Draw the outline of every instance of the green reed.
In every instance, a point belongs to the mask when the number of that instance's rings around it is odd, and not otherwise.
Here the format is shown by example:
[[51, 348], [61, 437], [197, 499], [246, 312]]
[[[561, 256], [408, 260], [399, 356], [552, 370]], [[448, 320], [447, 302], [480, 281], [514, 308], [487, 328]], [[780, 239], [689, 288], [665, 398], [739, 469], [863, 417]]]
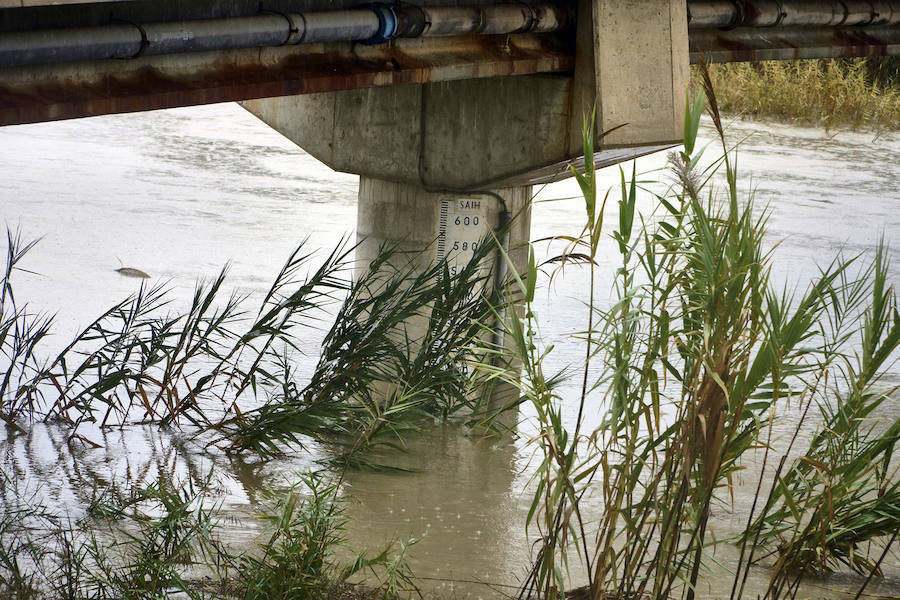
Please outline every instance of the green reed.
[[[301, 246], [291, 254], [256, 310], [248, 307], [248, 298], [225, 293], [226, 271], [196, 287], [186, 312], [174, 312], [168, 291], [162, 286], [143, 287], [133, 296], [109, 308], [50, 359], [42, 349], [53, 319], [32, 313], [13, 296], [13, 273], [31, 247], [10, 233], [7, 266], [3, 281], [0, 345], [4, 358], [0, 398], [0, 418], [21, 431], [29, 420], [57, 421], [71, 426], [71, 438], [94, 444], [78, 432], [81, 424], [90, 422], [106, 427], [149, 422], [214, 432], [229, 450], [272, 456], [315, 439], [329, 444], [350, 461], [362, 467], [361, 453], [379, 444], [399, 444], [401, 434], [419, 428], [424, 419], [447, 419], [464, 411], [476, 420], [486, 414], [467, 366], [499, 307], [489, 288], [493, 239], [486, 239], [469, 266], [452, 275], [444, 262], [419, 272], [405, 254], [388, 247], [352, 281], [349, 277], [353, 248], [342, 243], [321, 261]], [[338, 311], [319, 348], [305, 348], [298, 333], [320, 328], [332, 307]], [[295, 364], [298, 354], [321, 354], [308, 382], [301, 386]]]
[[[880, 246], [874, 261], [865, 276], [865, 308], [855, 321], [859, 351], [839, 353], [833, 365], [836, 380], [808, 400], [823, 417], [823, 424], [799, 458], [780, 473], [765, 502], [765, 509], [748, 527], [743, 537], [753, 540], [764, 555], [776, 556], [774, 580], [788, 588], [802, 573], [829, 572], [842, 565], [863, 574], [882, 574], [877, 552], [885, 540], [895, 541], [900, 521], [900, 480], [894, 451], [900, 435], [900, 418], [876, 416], [898, 388], [882, 386], [879, 381], [900, 343], [900, 317], [897, 313], [894, 291], [887, 283], [887, 261], [884, 247]], [[881, 540], [874, 548], [868, 545]]]
[[[342, 447], [337, 463], [348, 461], [355, 466], [376, 467], [360, 457], [365, 451], [379, 445], [398, 446], [405, 434], [417, 429], [424, 418], [447, 419], [463, 410], [476, 417], [487, 410], [476, 393], [477, 383], [470, 375], [466, 365], [477, 358], [478, 342], [492, 322], [496, 307], [495, 296], [473, 293], [489, 282], [491, 275], [481, 267], [496, 247], [486, 239], [468, 265], [453, 276], [443, 262], [420, 271], [388, 249], [353, 283], [322, 344], [320, 359], [307, 386], [285, 386], [264, 405], [215, 426], [233, 451], [251, 450], [266, 456], [278, 454], [285, 447], [301, 444], [304, 436]], [[421, 333], [414, 332], [417, 323], [421, 325]]]
[[[136, 485], [122, 493], [112, 487], [98, 494], [83, 516], [74, 519], [57, 513], [42, 504], [37, 493], [23, 498], [0, 518], [0, 593], [5, 597], [56, 600], [108, 600], [188, 598], [210, 600], [261, 600], [269, 598], [308, 600], [331, 598], [400, 598], [416, 590], [406, 559], [407, 544], [390, 543], [374, 557], [350, 551], [350, 559], [339, 558], [349, 550], [342, 535], [347, 522], [336, 482], [316, 473], [301, 474], [298, 483], [283, 492], [271, 494], [262, 518], [268, 524], [265, 540], [236, 550], [221, 540], [218, 506], [210, 500], [217, 494], [212, 476], [200, 482], [159, 479], [147, 485]], [[363, 571], [369, 574], [364, 586], [357, 582]]]
[[[87, 517], [77, 521], [36, 510], [32, 527], [18, 527], [15, 509], [5, 504], [0, 535], [0, 591], [21, 597], [78, 598], [324, 598], [342, 595], [394, 598], [416, 590], [405, 556], [412, 542], [394, 543], [374, 555], [360, 553], [346, 565], [335, 559], [345, 524], [339, 492], [347, 468], [389, 468], [372, 461], [370, 451], [381, 446], [402, 449], [404, 436], [440, 419], [462, 416], [476, 426], [495, 417], [482, 391], [483, 381], [471, 366], [482, 360], [483, 345], [504, 308], [490, 285], [497, 233], [483, 241], [470, 264], [452, 274], [445, 261], [420, 271], [407, 254], [385, 246], [371, 265], [349, 278], [353, 248], [343, 242], [322, 260], [300, 246], [291, 254], [260, 303], [249, 308], [249, 298], [225, 293], [226, 271], [197, 286], [186, 311], [175, 311], [168, 291], [161, 285], [146, 287], [103, 313], [53, 356], [44, 349], [53, 318], [34, 314], [13, 295], [13, 275], [33, 245], [9, 233], [7, 267], [3, 279], [0, 348], [4, 378], [0, 394], [0, 415], [17, 436], [35, 421], [51, 421], [68, 430], [68, 441], [97, 446], [82, 430], [87, 422], [105, 428], [144, 424], [184, 428], [203, 443], [214, 444], [237, 456], [276, 457], [314, 442], [329, 447], [325, 462], [338, 470], [330, 480], [307, 473], [298, 487], [273, 500], [271, 537], [256, 549], [237, 554], [216, 538], [215, 510], [204, 506], [209, 481], [177, 484], [162, 481], [121, 494], [113, 487], [91, 501]], [[332, 308], [337, 310], [319, 348], [305, 348], [300, 334], [322, 327]], [[295, 364], [299, 353], [321, 355], [305, 384]], [[349, 585], [366, 574], [375, 578], [375, 589]], [[206, 586], [198, 573], [213, 573], [220, 586]]]
[[[773, 547], [777, 556], [768, 597], [791, 597], [807, 567], [844, 562], [867, 572], [878, 572], [870, 553], [890, 545], [900, 524], [893, 495], [900, 484], [891, 462], [897, 432], [850, 431], [887, 396], [871, 389], [896, 346], [893, 291], [886, 287], [883, 256], [856, 278], [849, 273], [854, 260], [834, 260], [803, 294], [778, 293], [768, 281], [773, 255], [764, 249], [766, 211], [755, 211], [752, 196], [741, 193], [734, 156], [727, 149], [711, 81], [705, 77], [705, 90], [725, 154], [706, 168], [699, 161], [708, 148], [695, 145], [705, 95], [686, 105], [684, 151], [670, 155], [670, 172], [676, 184], [654, 198], [657, 210], [650, 216], [636, 214], [638, 181], [621, 171], [618, 225], [608, 232], [620, 257], [609, 306], [597, 301], [596, 273], [609, 195], [600, 196], [590, 162], [583, 173], [572, 169], [585, 201], [585, 225], [580, 235], [560, 238], [568, 247], [548, 264], [585, 263], [591, 272], [584, 331], [575, 338], [585, 348], [577, 407], [569, 416], [558, 390], [567, 374], [545, 374], [544, 365], [551, 348], [541, 346], [537, 317], [531, 308], [539, 267], [532, 251], [528, 271], [514, 277], [514, 286], [527, 302], [525, 318], [507, 328], [523, 365], [520, 393], [535, 411], [538, 431], [533, 440], [539, 460], [528, 524], [538, 534], [538, 555], [521, 591], [520, 598], [561, 598], [570, 592], [589, 598], [695, 598], [711, 542], [708, 525], [712, 505], [727, 501], [743, 454], [765, 445], [766, 426], [786, 402], [816, 397], [828, 420], [810, 452], [783, 477], [784, 460], [774, 476], [773, 495], [766, 501], [760, 484], [753, 510], [755, 522], [745, 535], [731, 597], [742, 597], [748, 567], [760, 559], [755, 551]], [[599, 495], [605, 507], [597, 522], [588, 522], [581, 510], [587, 494]], [[857, 369], [850, 368], [847, 351], [861, 338], [864, 349]], [[593, 156], [594, 125], [586, 122], [583, 155]], [[583, 416], [588, 409], [606, 415], [598, 426], [586, 430]], [[569, 580], [575, 566], [587, 576], [586, 586], [572, 591]], [[838, 376], [853, 390], [848, 398], [834, 392]], [[823, 495], [820, 474], [826, 468], [834, 489]], [[714, 190], [714, 175], [724, 179], [724, 190]], [[829, 504], [841, 494], [844, 506]], [[788, 586], [780, 573], [792, 574]], [[563, 426], [573, 416], [574, 427]]]

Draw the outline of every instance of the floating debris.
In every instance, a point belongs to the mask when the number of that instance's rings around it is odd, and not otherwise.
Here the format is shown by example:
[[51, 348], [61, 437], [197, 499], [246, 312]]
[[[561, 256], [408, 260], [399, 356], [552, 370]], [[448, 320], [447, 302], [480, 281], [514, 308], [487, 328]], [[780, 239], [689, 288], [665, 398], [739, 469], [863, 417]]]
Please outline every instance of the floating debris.
[[127, 277], [140, 278], [150, 278], [150, 275], [145, 272], [138, 269], [127, 267], [122, 267], [115, 270], [123, 276]]

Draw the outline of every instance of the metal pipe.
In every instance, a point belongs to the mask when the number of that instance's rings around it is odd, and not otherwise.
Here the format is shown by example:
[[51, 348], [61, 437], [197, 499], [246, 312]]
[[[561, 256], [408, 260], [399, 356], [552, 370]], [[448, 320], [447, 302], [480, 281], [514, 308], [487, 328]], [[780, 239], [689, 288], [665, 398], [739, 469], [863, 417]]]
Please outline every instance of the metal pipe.
[[[551, 31], [561, 28], [565, 21], [565, 15], [561, 9], [553, 5], [528, 5], [522, 3], [461, 7], [425, 7], [421, 9], [424, 13], [426, 23], [423, 35], [430, 36], [446, 36], [472, 34], [500, 34], [533, 31]], [[407, 9], [402, 4], [398, 10]]]
[[737, 3], [727, 0], [720, 0], [698, 1], [687, 2], [688, 20], [689, 28], [695, 29], [712, 28], [732, 28], [738, 20], [740, 15]]
[[373, 4], [363, 8], [323, 12], [297, 13], [269, 13], [245, 17], [141, 24], [135, 23], [119, 23], [103, 26], [0, 33], [0, 67], [94, 60], [133, 58], [144, 54], [159, 55], [308, 43], [341, 42], [380, 43], [398, 37], [549, 32], [562, 28], [566, 21], [566, 11], [552, 4], [518, 4], [485, 6], [422, 8], [410, 5]]
[[753, 27], [851, 27], [900, 24], [900, 0], [687, 0], [689, 28], [693, 30], [722, 28]]
[[0, 66], [30, 65], [95, 59], [99, 57], [106, 58], [128, 58], [138, 55], [142, 46], [142, 35], [134, 25], [108, 25], [101, 28], [84, 28], [60, 30], [43, 30], [0, 34]]
[[764, 36], [749, 28], [722, 31], [713, 29], [693, 32], [690, 37], [691, 62], [731, 62], [831, 58], [858, 56], [900, 56], [900, 32], [899, 28], [871, 27], [849, 27], [826, 29], [802, 27], [775, 29]]
[[380, 23], [377, 14], [371, 9], [355, 9], [349, 10], [324, 12], [300, 13], [292, 13], [288, 15], [297, 30], [297, 34], [290, 44], [303, 43], [318, 43], [334, 41], [355, 41], [368, 40], [378, 33]]
[[146, 39], [145, 54], [159, 55], [192, 52], [281, 45], [287, 41], [290, 29], [287, 21], [282, 15], [267, 14], [258, 16], [235, 18], [224, 20], [186, 21], [159, 23], [152, 23], [142, 26]]

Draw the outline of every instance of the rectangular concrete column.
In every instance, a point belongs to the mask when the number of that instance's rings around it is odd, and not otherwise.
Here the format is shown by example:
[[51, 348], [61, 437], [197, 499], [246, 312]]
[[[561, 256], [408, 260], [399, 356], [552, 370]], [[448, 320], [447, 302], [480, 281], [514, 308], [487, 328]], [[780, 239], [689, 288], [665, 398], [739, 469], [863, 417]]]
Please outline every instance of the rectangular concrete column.
[[[572, 132], [579, 132], [584, 116], [596, 111], [596, 148], [634, 147], [637, 142], [657, 144], [680, 143], [683, 132], [685, 94], [689, 81], [689, 57], [686, 0], [579, 0], [575, 50], [576, 62], [573, 79]], [[576, 135], [570, 139], [570, 152], [577, 152], [580, 147], [580, 136]]]
[[[463, 193], [428, 191], [416, 185], [388, 181], [361, 176], [358, 210], [356, 260], [359, 270], [373, 261], [384, 243], [389, 242], [408, 253], [397, 259], [406, 265], [410, 260], [415, 269], [424, 269], [445, 257], [451, 269], [466, 263], [471, 253], [468, 245], [497, 229], [504, 207], [512, 217], [509, 232], [509, 254], [516, 269], [522, 272], [527, 268], [530, 218], [531, 185], [493, 190], [489, 193]], [[497, 408], [516, 399], [518, 391], [507, 385], [499, 385], [494, 391], [489, 408]], [[407, 333], [412, 340], [421, 339], [428, 320], [424, 317], [407, 325]], [[505, 318], [514, 318], [510, 312]]]

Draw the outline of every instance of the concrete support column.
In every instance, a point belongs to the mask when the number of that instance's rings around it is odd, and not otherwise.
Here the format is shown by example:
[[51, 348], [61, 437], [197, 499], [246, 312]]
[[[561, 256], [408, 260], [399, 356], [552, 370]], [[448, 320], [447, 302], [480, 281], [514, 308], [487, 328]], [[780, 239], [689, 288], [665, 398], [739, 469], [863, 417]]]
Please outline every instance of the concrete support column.
[[[422, 270], [445, 256], [451, 268], [467, 262], [472, 253], [463, 249], [498, 228], [504, 203], [512, 218], [509, 231], [509, 254], [516, 269], [522, 272], [527, 268], [532, 186], [520, 186], [493, 190], [489, 193], [480, 192], [462, 193], [447, 191], [427, 191], [420, 186], [362, 176], [360, 182], [357, 229], [358, 243], [356, 254], [358, 268], [371, 263], [384, 243], [389, 242], [410, 253], [402, 257]], [[494, 391], [490, 408], [497, 408], [513, 400], [518, 392], [510, 386], [500, 385]], [[407, 332], [412, 340], [421, 339], [426, 323], [424, 318], [421, 323], [407, 323]], [[441, 242], [442, 233], [446, 234]]]
[[[495, 190], [516, 218], [509, 236], [517, 269], [525, 269], [530, 221], [527, 208], [532, 186], [568, 177], [567, 164], [585, 162], [603, 167], [681, 143], [689, 62], [686, 0], [578, 0], [575, 39], [558, 39], [561, 48], [575, 51], [572, 76], [539, 74], [466, 79], [256, 100], [244, 103], [244, 107], [334, 169], [361, 175], [358, 226], [361, 243], [356, 258], [369, 263], [387, 239], [405, 250], [423, 252], [417, 257], [407, 256], [422, 266], [433, 263], [442, 251], [452, 263], [453, 239], [448, 235], [442, 248], [439, 243], [441, 223], [457, 225], [453, 233], [460, 242], [476, 240], [496, 226], [501, 204], [492, 194], [454, 193], [446, 190]], [[584, 119], [595, 112], [594, 157], [581, 157]], [[509, 53], [510, 36], [488, 37], [483, 52]], [[411, 63], [399, 46], [395, 67], [400, 73]], [[494, 397], [500, 402], [513, 391], [507, 388]], [[407, 330], [413, 338], [418, 325], [411, 323]]]

